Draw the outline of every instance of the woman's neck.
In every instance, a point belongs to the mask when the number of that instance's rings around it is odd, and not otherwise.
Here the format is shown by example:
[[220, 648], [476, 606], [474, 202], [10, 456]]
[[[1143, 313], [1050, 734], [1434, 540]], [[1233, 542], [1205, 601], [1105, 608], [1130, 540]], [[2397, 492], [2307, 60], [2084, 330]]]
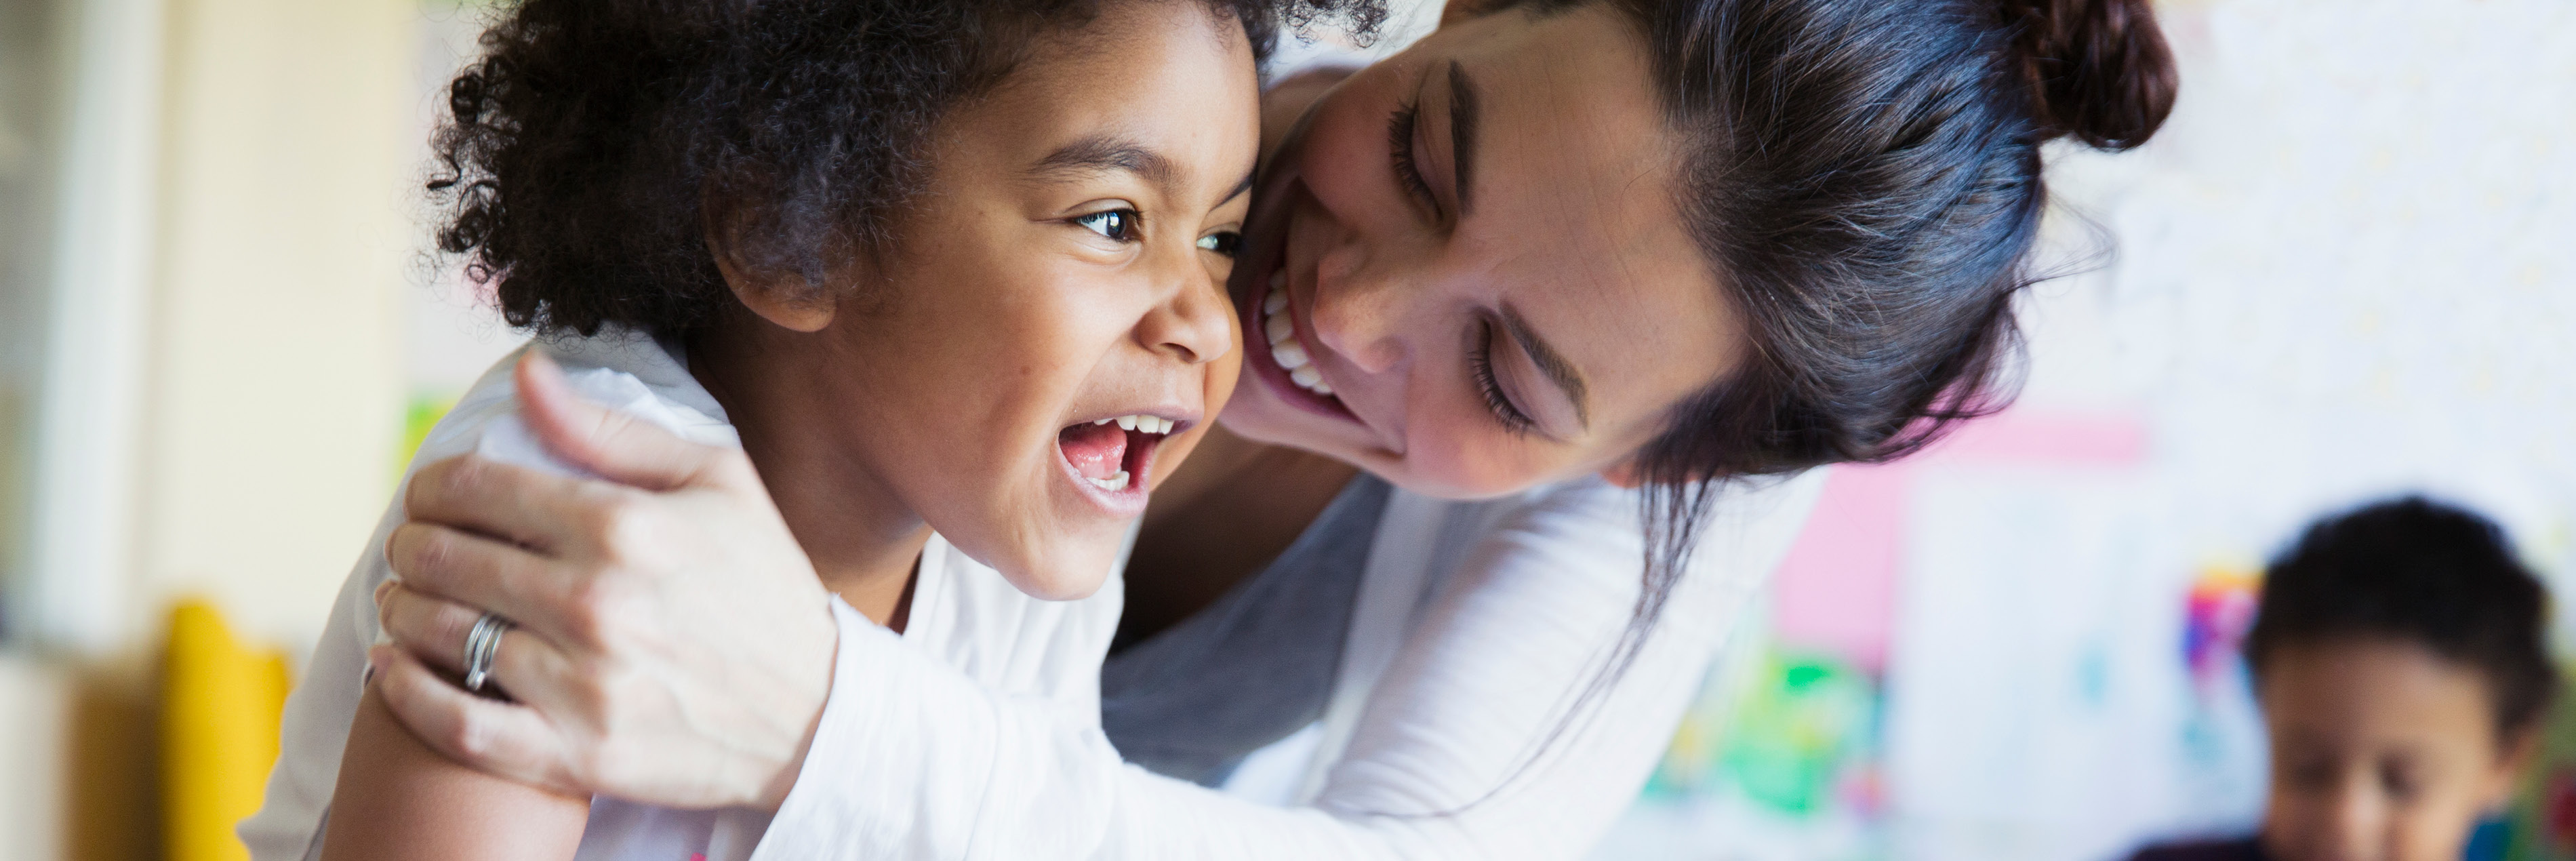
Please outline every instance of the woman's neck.
[[831, 375], [814, 368], [781, 369], [777, 357], [796, 353], [778, 344], [754, 343], [760, 337], [720, 332], [692, 339], [687, 348], [689, 371], [723, 407], [782, 516], [805, 551], [824, 585], [870, 619], [900, 631], [905, 625], [916, 564], [931, 530], [875, 473], [840, 450], [833, 438], [837, 420], [825, 409], [833, 400], [809, 387]]

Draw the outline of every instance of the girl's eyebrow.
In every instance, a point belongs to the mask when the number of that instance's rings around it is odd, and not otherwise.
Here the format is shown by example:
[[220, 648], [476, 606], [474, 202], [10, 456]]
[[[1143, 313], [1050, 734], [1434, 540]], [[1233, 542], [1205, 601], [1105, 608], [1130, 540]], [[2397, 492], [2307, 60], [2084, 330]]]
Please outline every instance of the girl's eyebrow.
[[[1127, 172], [1143, 178], [1169, 195], [1186, 173], [1176, 162], [1147, 146], [1105, 134], [1081, 139], [1061, 147], [1034, 163], [1028, 173], [1041, 178], [1058, 180], [1111, 172]], [[1248, 168], [1235, 185], [1217, 200], [1222, 204], [1246, 193], [1252, 188], [1256, 172]]]
[[1252, 188], [1255, 177], [1255, 171], [1247, 170], [1234, 187], [1218, 199], [1220, 205], [1248, 193]]
[[1169, 192], [1184, 173], [1177, 164], [1157, 151], [1131, 140], [1105, 135], [1098, 135], [1081, 139], [1061, 147], [1034, 163], [1029, 171], [1032, 175], [1047, 178], [1064, 178], [1111, 172], [1125, 172], [1134, 174]]

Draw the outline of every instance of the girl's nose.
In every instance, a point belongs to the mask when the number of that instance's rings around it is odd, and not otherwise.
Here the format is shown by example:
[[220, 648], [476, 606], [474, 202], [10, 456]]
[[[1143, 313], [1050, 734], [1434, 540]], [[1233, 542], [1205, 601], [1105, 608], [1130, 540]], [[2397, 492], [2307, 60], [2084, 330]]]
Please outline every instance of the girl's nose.
[[1139, 322], [1136, 332], [1139, 342], [1150, 352], [1166, 354], [1190, 364], [1202, 364], [1222, 358], [1235, 347], [1234, 311], [1221, 286], [1196, 259], [1189, 259], [1181, 265], [1175, 288]]

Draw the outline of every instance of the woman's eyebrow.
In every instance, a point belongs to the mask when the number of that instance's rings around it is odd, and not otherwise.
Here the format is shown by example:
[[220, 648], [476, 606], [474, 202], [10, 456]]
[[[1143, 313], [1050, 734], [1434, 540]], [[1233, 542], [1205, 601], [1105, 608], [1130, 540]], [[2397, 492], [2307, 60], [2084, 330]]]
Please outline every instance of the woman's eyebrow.
[[1453, 60], [1449, 65], [1451, 161], [1453, 168], [1454, 190], [1461, 214], [1469, 212], [1479, 117], [1479, 90], [1460, 64]]
[[1499, 309], [1503, 323], [1515, 342], [1537, 367], [1560, 391], [1573, 407], [1579, 425], [1589, 430], [1588, 388], [1582, 374], [1546, 341], [1538, 335], [1514, 309], [1507, 305]]
[[1048, 178], [1062, 178], [1112, 172], [1131, 172], [1168, 192], [1183, 175], [1179, 166], [1169, 158], [1152, 149], [1130, 140], [1104, 135], [1082, 138], [1066, 145], [1035, 162], [1030, 169], [1031, 175]]

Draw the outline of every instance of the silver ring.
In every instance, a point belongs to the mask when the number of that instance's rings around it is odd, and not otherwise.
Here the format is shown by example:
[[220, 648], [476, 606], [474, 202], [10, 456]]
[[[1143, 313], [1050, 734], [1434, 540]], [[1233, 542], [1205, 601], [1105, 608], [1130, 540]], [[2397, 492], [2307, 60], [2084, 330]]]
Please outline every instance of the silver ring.
[[480, 692], [488, 680], [503, 636], [512, 626], [511, 622], [497, 613], [485, 612], [476, 621], [467, 634], [464, 646], [464, 687], [469, 691]]

